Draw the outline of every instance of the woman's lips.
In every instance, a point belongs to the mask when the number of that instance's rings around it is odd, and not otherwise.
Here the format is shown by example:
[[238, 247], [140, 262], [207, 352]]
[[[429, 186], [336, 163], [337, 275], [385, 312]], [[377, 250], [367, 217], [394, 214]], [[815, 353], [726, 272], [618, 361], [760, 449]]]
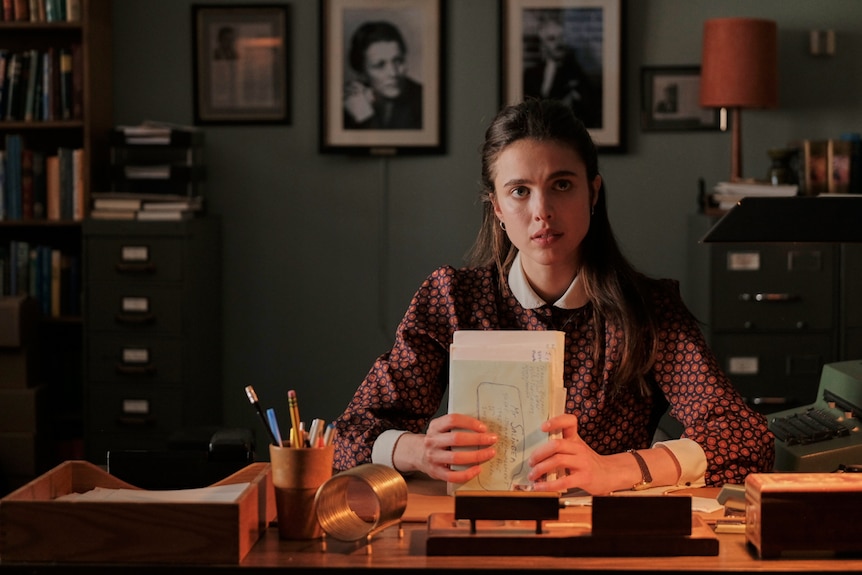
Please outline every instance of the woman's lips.
[[562, 234], [559, 232], [552, 229], [544, 229], [532, 235], [531, 238], [534, 242], [541, 244], [548, 244], [553, 242], [557, 240]]

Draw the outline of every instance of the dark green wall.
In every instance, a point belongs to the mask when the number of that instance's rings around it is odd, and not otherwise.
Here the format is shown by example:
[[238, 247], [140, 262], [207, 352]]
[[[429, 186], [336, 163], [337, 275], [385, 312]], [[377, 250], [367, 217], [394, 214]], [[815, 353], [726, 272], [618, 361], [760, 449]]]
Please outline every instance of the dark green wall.
[[[460, 264], [478, 226], [478, 150], [485, 126], [498, 107], [500, 5], [498, 0], [449, 0], [446, 21], [446, 108], [447, 154], [429, 156], [381, 158], [318, 154], [319, 74], [319, 2], [308, 0], [291, 1], [292, 125], [207, 127], [208, 207], [224, 221], [224, 383], [213, 382], [213, 393], [224, 394], [226, 423], [261, 429], [243, 393], [244, 385], [254, 384], [263, 402], [287, 418], [286, 391], [294, 387], [302, 398], [304, 419], [337, 417], [375, 357], [388, 349], [396, 323], [421, 279], [439, 264]], [[696, 210], [697, 181], [703, 177], [709, 186], [730, 176], [730, 136], [719, 132], [642, 133], [639, 126], [640, 67], [699, 64], [702, 22], [711, 17], [746, 16], [776, 19], [779, 29], [780, 109], [744, 113], [744, 176], [763, 177], [769, 164], [765, 151], [794, 139], [838, 137], [844, 131], [862, 131], [862, 80], [858, 74], [862, 27], [857, 0], [627, 0], [625, 23], [623, 104], [627, 152], [599, 158], [608, 189], [611, 214], [620, 242], [638, 266], [654, 275], [686, 279], [686, 216]], [[114, 0], [114, 82], [116, 123], [129, 124], [148, 119], [190, 124], [193, 120], [191, 4], [188, 0]], [[807, 54], [808, 31], [816, 27], [836, 30], [837, 55], [818, 59]]]

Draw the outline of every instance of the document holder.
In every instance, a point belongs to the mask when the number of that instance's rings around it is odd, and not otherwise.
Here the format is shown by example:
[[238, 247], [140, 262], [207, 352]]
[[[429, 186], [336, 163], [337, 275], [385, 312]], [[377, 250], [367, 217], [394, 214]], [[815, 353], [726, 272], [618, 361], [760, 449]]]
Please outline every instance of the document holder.
[[[463, 556], [486, 555], [511, 556], [534, 556], [539, 555], [565, 557], [610, 556], [648, 557], [667, 556], [718, 556], [719, 542], [713, 531], [699, 516], [692, 514], [690, 497], [668, 496], [645, 496], [633, 497], [607, 496], [593, 498], [593, 507], [559, 509], [558, 518], [545, 500], [524, 498], [515, 506], [496, 505], [500, 512], [496, 512], [489, 497], [468, 499], [465, 513], [432, 513], [429, 517], [426, 553], [430, 556], [444, 555]], [[507, 508], [514, 510], [515, 514], [506, 514]]]

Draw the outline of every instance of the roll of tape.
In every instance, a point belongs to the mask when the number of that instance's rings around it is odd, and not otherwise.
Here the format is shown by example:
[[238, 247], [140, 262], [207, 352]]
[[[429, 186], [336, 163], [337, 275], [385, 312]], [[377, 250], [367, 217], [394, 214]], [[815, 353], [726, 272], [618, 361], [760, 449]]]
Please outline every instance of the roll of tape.
[[405, 480], [396, 470], [383, 465], [368, 463], [335, 474], [320, 486], [315, 497], [315, 504], [317, 517], [321, 527], [327, 535], [342, 541], [358, 541], [399, 522], [406, 508], [408, 492]]

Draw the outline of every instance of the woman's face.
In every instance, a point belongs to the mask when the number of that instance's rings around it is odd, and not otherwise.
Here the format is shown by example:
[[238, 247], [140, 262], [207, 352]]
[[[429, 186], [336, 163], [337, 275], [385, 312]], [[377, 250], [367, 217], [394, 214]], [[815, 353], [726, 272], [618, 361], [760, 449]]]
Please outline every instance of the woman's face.
[[580, 265], [580, 246], [589, 228], [592, 207], [596, 200], [602, 177], [597, 175], [592, 182], [588, 180], [586, 165], [578, 153], [571, 147], [555, 142], [522, 139], [511, 144], [500, 153], [494, 166], [494, 194], [492, 199], [496, 216], [505, 224], [506, 233], [520, 252], [523, 266], [529, 278], [556, 272], [574, 275]]
[[374, 92], [381, 97], [391, 99], [399, 97], [402, 90], [401, 81], [406, 72], [406, 65], [404, 56], [398, 43], [393, 41], [371, 43], [365, 53], [365, 65], [364, 69], [367, 82]]

